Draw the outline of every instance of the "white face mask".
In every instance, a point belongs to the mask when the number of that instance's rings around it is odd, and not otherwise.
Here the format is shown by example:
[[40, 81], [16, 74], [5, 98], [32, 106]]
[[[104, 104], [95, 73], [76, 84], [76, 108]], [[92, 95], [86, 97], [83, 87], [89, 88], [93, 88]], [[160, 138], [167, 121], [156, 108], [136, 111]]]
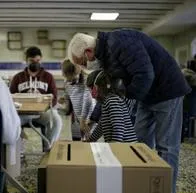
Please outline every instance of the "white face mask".
[[98, 59], [93, 60], [95, 61], [87, 61], [87, 69], [90, 70], [99, 70], [100, 68], [100, 63]]

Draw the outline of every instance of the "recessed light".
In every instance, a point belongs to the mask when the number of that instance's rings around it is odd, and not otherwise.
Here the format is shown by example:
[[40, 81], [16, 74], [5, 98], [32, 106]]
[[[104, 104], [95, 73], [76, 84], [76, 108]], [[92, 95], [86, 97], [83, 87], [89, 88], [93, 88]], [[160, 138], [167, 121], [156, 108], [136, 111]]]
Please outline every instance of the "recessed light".
[[92, 13], [91, 16], [91, 20], [116, 20], [119, 15], [119, 13]]

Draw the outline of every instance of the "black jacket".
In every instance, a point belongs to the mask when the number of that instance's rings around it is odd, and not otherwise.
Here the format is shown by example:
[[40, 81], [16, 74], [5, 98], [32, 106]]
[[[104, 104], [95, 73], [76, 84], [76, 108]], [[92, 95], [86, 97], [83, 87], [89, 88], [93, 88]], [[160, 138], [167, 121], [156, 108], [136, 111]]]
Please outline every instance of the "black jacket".
[[172, 56], [157, 42], [150, 37], [143, 33], [135, 30], [119, 30], [111, 32], [99, 32], [97, 37], [96, 52], [96, 56], [101, 62], [102, 67], [112, 76], [115, 78], [122, 78], [124, 82], [126, 89], [127, 93], [127, 97], [142, 101], [147, 104], [153, 104], [186, 95], [186, 94], [190, 92], [191, 90], [180, 70], [178, 65]]

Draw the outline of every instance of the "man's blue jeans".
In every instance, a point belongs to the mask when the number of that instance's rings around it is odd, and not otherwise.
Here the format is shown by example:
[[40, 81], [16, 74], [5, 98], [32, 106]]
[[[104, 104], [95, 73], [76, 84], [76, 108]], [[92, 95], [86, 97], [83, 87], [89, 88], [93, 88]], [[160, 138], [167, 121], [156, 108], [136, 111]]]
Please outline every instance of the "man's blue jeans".
[[152, 105], [147, 105], [140, 102], [139, 103], [136, 117], [135, 130], [139, 141], [146, 143], [149, 147], [153, 148], [155, 147], [161, 157], [170, 164], [173, 169], [173, 184], [172, 193], [176, 193], [176, 183], [178, 172], [178, 162], [179, 154], [181, 139], [182, 121], [183, 105], [183, 97], [178, 98], [162, 102]]

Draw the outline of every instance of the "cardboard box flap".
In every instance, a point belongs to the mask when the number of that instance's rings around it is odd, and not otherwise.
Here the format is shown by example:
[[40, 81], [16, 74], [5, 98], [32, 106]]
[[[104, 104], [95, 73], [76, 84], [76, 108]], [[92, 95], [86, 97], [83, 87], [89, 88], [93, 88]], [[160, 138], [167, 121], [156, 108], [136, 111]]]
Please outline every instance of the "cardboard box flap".
[[117, 143], [112, 143], [110, 145], [114, 154], [115, 154], [118, 159], [123, 166], [124, 167], [161, 167], [170, 168], [170, 167], [165, 161], [160, 158], [154, 150], [150, 149], [147, 145], [140, 143], [124, 143], [119, 146], [119, 144]]
[[[119, 161], [123, 167], [135, 167], [144, 168], [142, 167], [170, 168], [170, 166], [163, 160], [159, 157], [155, 151], [150, 149], [147, 145], [140, 143], [110, 143], [109, 146], [111, 149], [114, 155]], [[95, 166], [95, 161], [91, 145], [90, 143], [72, 142], [66, 142], [60, 141], [55, 144], [50, 153], [47, 165], [51, 167], [52, 166], [58, 167], [59, 166]], [[99, 147], [99, 143], [95, 143], [98, 145]]]
[[91, 148], [89, 144], [90, 143], [72, 142], [68, 142], [58, 141], [53, 147], [50, 153], [48, 162], [48, 166], [66, 166], [64, 165], [71, 166], [93, 166], [95, 165], [94, 158], [92, 154]]
[[42, 165], [47, 164], [46, 168], [39, 168], [38, 173], [38, 193], [52, 193], [56, 192], [61, 193], [67, 192], [68, 193], [90, 193], [94, 192], [101, 193], [120, 193], [118, 192], [128, 193], [132, 192], [137, 193], [171, 193], [171, 177], [172, 171], [168, 164], [167, 164], [152, 150], [143, 144], [137, 143], [136, 144], [130, 143], [92, 143], [70, 142], [60, 141], [55, 143], [49, 154], [48, 160], [43, 160]]
[[44, 154], [40, 161], [40, 163], [38, 167], [39, 168], [43, 168], [47, 166], [48, 165], [49, 153], [45, 153], [47, 154]]

